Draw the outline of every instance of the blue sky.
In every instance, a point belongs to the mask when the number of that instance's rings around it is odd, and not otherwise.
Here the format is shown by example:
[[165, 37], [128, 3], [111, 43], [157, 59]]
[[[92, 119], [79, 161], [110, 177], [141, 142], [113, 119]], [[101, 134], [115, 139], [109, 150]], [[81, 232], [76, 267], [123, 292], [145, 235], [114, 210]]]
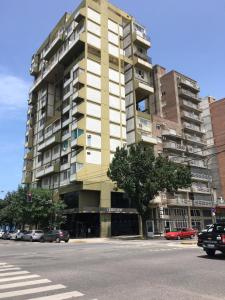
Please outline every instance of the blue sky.
[[[122, 0], [112, 0], [111, 2], [136, 17], [139, 22], [146, 26], [152, 41], [152, 48], [149, 53], [155, 63], [162, 65], [169, 70], [174, 69], [183, 73], [195, 79], [200, 83], [202, 96], [211, 95], [219, 99], [225, 97], [225, 0], [190, 0], [186, 1], [172, 0]], [[31, 56], [43, 41], [65, 11], [71, 11], [81, 2], [77, 0], [0, 0], [0, 34], [1, 38], [0, 55], [0, 198], [5, 193], [1, 192], [15, 189], [21, 180], [21, 173], [23, 160], [25, 123], [28, 92], [32, 79], [29, 75]]]

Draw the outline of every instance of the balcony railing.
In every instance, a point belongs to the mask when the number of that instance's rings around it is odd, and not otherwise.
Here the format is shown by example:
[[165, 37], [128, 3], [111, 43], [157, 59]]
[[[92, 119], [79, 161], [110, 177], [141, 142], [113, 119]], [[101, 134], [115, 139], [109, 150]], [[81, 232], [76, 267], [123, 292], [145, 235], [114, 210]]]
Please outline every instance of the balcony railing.
[[57, 173], [61, 170], [60, 169], [59, 163], [50, 164], [52, 163], [48, 164], [47, 165], [40, 168], [36, 171], [36, 178], [39, 178], [53, 173]]
[[208, 187], [202, 186], [192, 185], [192, 188], [193, 192], [208, 193], [210, 193], [210, 189]]
[[184, 89], [180, 89], [179, 92], [179, 94], [183, 96], [189, 98], [187, 99], [195, 100], [199, 102], [200, 100], [199, 96], [191, 92]]
[[194, 120], [195, 121], [202, 122], [202, 121], [199, 116], [186, 111], [183, 111], [182, 113], [182, 117]]
[[193, 81], [188, 80], [183, 78], [181, 78], [180, 81], [180, 83], [189, 87], [195, 90], [199, 91], [200, 89], [199, 85], [195, 82]]
[[164, 144], [164, 148], [177, 150], [180, 151], [186, 151], [186, 146], [179, 144], [168, 142]]
[[190, 135], [185, 135], [185, 138], [189, 141], [190, 141], [201, 144], [205, 144], [203, 140], [199, 137]]
[[143, 60], [151, 64], [152, 64], [152, 58], [148, 56], [148, 55], [137, 50], [134, 52], [134, 56], [135, 56], [142, 59]]
[[211, 181], [212, 179], [212, 177], [206, 174], [196, 173], [197, 172], [192, 172], [191, 174], [193, 178], [202, 180]]
[[183, 126], [185, 129], [189, 129], [195, 131], [199, 133], [203, 133], [201, 134], [205, 133], [203, 129], [202, 130], [200, 126], [196, 126], [196, 125], [185, 122], [183, 122]]
[[183, 105], [198, 111], [201, 112], [202, 111], [198, 106], [198, 105], [186, 100], [182, 100], [182, 103]]
[[179, 198], [176, 198], [172, 199], [167, 199], [167, 204], [169, 205], [184, 206], [190, 206], [192, 205], [192, 201], [188, 199]]

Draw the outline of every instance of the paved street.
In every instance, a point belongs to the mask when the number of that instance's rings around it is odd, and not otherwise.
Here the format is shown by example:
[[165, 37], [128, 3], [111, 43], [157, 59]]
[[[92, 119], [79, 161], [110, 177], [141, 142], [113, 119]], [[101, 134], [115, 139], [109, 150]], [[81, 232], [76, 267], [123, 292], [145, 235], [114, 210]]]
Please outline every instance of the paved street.
[[18, 300], [33, 299], [43, 300], [78, 299], [86, 300], [125, 299], [192, 299], [225, 299], [225, 286], [224, 282], [225, 258], [219, 254], [215, 259], [207, 259], [202, 250], [193, 245], [183, 245], [177, 241], [171, 242], [159, 240], [149, 241], [116, 240], [92, 243], [75, 242], [68, 244], [17, 242], [0, 240], [0, 299]]

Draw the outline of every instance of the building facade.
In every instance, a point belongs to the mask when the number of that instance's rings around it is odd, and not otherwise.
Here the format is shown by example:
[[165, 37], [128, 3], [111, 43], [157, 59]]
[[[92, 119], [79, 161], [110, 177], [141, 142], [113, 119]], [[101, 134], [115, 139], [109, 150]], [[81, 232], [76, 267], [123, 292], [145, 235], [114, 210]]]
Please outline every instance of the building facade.
[[208, 158], [208, 164], [212, 174], [213, 184], [217, 191], [216, 208], [216, 220], [225, 219], [225, 173], [224, 169], [225, 159], [225, 127], [224, 123], [225, 103], [225, 99], [223, 99], [216, 101], [216, 99], [212, 97], [204, 97], [201, 103], [201, 107], [203, 111], [203, 120], [206, 131], [206, 135]]
[[152, 64], [147, 52], [151, 44], [144, 27], [138, 24], [135, 19], [111, 4], [106, 0], [84, 0], [72, 14], [65, 14], [33, 56], [30, 72], [35, 78], [29, 94], [23, 176], [23, 183], [32, 187], [40, 187], [54, 190], [55, 197], [63, 199], [67, 206], [67, 223], [63, 226], [75, 236], [109, 236], [113, 234], [138, 234], [138, 222], [137, 213], [123, 193], [115, 192], [113, 184], [108, 178], [106, 174], [108, 167], [117, 147], [121, 147], [125, 144], [131, 144], [141, 140], [147, 144], [154, 145], [156, 141], [151, 137], [152, 131], [151, 118], [149, 108], [149, 100], [154, 91], [151, 77]]
[[156, 200], [158, 207], [158, 225], [155, 220], [155, 226], [163, 228], [166, 227], [170, 228], [190, 226], [196, 228], [201, 229], [212, 222], [211, 208], [215, 206], [214, 200], [215, 196], [215, 192], [212, 185], [212, 177], [206, 159], [206, 148], [205, 129], [203, 125], [202, 114], [202, 110], [200, 107], [201, 100], [199, 96], [200, 89], [196, 81], [176, 71], [167, 72], [163, 67], [156, 65], [153, 72], [154, 79], [155, 93], [151, 98], [151, 109], [154, 114], [153, 120], [154, 134], [158, 143], [156, 148], [156, 152], [165, 155], [172, 161], [190, 166], [192, 175], [193, 182], [191, 188], [179, 190], [175, 195], [162, 195], [161, 199]]

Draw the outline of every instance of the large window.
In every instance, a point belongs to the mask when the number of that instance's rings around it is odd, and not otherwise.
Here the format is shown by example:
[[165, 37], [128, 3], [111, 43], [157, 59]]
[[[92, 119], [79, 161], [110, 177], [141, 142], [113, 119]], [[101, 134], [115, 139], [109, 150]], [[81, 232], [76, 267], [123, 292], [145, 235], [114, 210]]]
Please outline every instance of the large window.
[[78, 128], [73, 131], [72, 132], [72, 140], [76, 139], [84, 133], [84, 130]]

